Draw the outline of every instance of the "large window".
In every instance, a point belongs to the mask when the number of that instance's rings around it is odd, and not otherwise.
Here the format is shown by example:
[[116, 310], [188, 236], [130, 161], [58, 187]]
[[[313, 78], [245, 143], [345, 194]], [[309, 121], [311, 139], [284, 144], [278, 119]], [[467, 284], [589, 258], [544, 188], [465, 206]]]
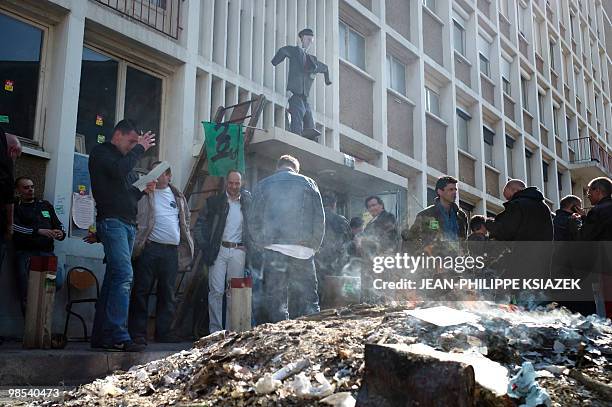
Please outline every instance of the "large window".
[[387, 55], [387, 65], [388, 87], [398, 92], [403, 95], [407, 94], [406, 93], [406, 66], [394, 57], [390, 55]]
[[484, 155], [485, 163], [493, 167], [494, 167], [494, 154], [493, 150], [494, 142], [494, 132], [487, 128], [488, 127], [483, 127], [484, 147]]
[[431, 113], [439, 117], [440, 115], [439, 95], [431, 89], [425, 86], [426, 106], [426, 110]]
[[481, 73], [482, 73], [488, 77], [492, 76], [491, 75], [490, 72], [490, 62], [487, 57], [482, 54], [479, 54], [480, 64]]
[[526, 110], [529, 110], [528, 97], [528, 82], [526, 78], [521, 77], [521, 96], [523, 108]]
[[454, 47], [456, 51], [465, 56], [466, 54], [465, 30], [465, 29], [458, 21], [454, 20]]
[[503, 90], [508, 96], [511, 96], [511, 87], [510, 78], [511, 62], [506, 59], [503, 56], [500, 60], [500, 64], [502, 80]]
[[515, 178], [514, 173], [514, 166], [513, 162], [514, 158], [513, 152], [515, 151], [513, 149], [515, 141], [512, 137], [508, 136], [506, 136], [506, 149], [507, 169], [507, 173], [508, 177], [513, 178]]
[[151, 131], [156, 134], [156, 146], [148, 150], [141, 160], [138, 166], [142, 169], [147, 169], [150, 164], [158, 159], [158, 147], [160, 139], [160, 126], [162, 99], [162, 79], [133, 66], [122, 60], [111, 57], [89, 47], [84, 47], [83, 52], [77, 122], [77, 138], [75, 147], [76, 151], [87, 154], [98, 144], [109, 140], [112, 135], [112, 130], [117, 121], [123, 118], [128, 118], [134, 120], [142, 132]]
[[526, 182], [527, 186], [531, 186], [532, 168], [532, 163], [531, 161], [533, 154], [530, 150], [526, 149], [525, 150], [526, 171]]
[[364, 70], [366, 69], [365, 58], [365, 38], [345, 23], [341, 21], [339, 23], [339, 40], [340, 44], [339, 49], [340, 53], [340, 57], [346, 60]]
[[545, 95], [541, 93], [538, 93], [538, 110], [540, 123], [544, 124], [545, 122], [544, 118], [545, 114]]
[[549, 43], [549, 50], [550, 62], [550, 66], [552, 70], [556, 70], [555, 55], [555, 45], [551, 40]]
[[557, 108], [553, 108], [553, 127], [554, 133], [556, 136], [560, 136], [559, 129], [558, 121], [559, 109]]
[[0, 125], [8, 132], [27, 139], [34, 140], [35, 136], [37, 117], [37, 108], [39, 100], [39, 86], [44, 35], [44, 30], [7, 15], [0, 13], [0, 38], [4, 39], [0, 51]]
[[470, 116], [462, 110], [457, 109], [457, 127], [458, 145], [459, 149], [469, 153], [469, 124]]

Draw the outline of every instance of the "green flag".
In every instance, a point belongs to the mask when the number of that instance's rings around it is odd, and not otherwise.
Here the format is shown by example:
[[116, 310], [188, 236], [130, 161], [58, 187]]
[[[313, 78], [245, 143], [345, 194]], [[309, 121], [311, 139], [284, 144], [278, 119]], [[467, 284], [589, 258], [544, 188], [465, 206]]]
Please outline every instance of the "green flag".
[[245, 165], [244, 152], [244, 138], [242, 125], [226, 123], [219, 124], [210, 122], [202, 122], [204, 129], [208, 163], [208, 171], [210, 175], [224, 177], [230, 169], [235, 169], [240, 171], [244, 174]]

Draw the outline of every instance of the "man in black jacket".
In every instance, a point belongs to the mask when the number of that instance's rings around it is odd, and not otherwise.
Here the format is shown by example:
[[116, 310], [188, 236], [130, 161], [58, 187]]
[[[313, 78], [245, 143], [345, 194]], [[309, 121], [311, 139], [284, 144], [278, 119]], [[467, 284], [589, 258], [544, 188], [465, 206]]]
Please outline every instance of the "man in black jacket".
[[[91, 341], [92, 348], [132, 352], [145, 350], [145, 345], [133, 343], [127, 329], [129, 304], [133, 274], [131, 259], [136, 230], [138, 202], [144, 193], [132, 185], [139, 178], [134, 169], [139, 160], [148, 149], [155, 145], [155, 135], [150, 132], [140, 136], [134, 121], [123, 119], [115, 126], [111, 140], [95, 147], [90, 153], [89, 166], [93, 196], [96, 202], [97, 215], [96, 224], [97, 238], [103, 243], [106, 260], [106, 270], [99, 298], [97, 302]], [[147, 183], [146, 193], [154, 193], [156, 182]]]
[[553, 220], [554, 234], [554, 241], [570, 241], [574, 240], [571, 233], [569, 223], [574, 213], [583, 214], [584, 212], [582, 208], [582, 200], [578, 197], [574, 195], [566, 195], [560, 202], [560, 208], [555, 212], [555, 216]]
[[[224, 294], [232, 278], [243, 278], [244, 274], [248, 245], [248, 234], [246, 222], [248, 216], [251, 199], [250, 193], [242, 188], [242, 174], [236, 170], [230, 170], [226, 177], [226, 190], [222, 193], [208, 198], [198, 217], [194, 231], [195, 241], [202, 253], [205, 264], [209, 267], [208, 277], [209, 285], [208, 305], [209, 319], [209, 332], [213, 333], [223, 329], [222, 307]], [[226, 330], [231, 326], [229, 301], [226, 308]]]
[[314, 262], [314, 256], [321, 246], [325, 225], [325, 216], [319, 191], [317, 185], [312, 179], [299, 174], [300, 169], [299, 160], [289, 155], [283, 155], [278, 160], [276, 173], [260, 181], [255, 188], [248, 222], [249, 232], [256, 249], [263, 251], [262, 260], [264, 298], [262, 299], [261, 322], [275, 322], [319, 312], [319, 300], [317, 292], [317, 280]]
[[598, 315], [606, 317], [606, 308], [609, 317], [612, 310], [612, 276], [609, 268], [612, 263], [612, 179], [605, 177], [594, 178], [588, 185], [587, 197], [593, 206], [585, 217], [574, 213], [569, 228], [578, 241], [592, 243], [583, 243], [577, 250], [576, 256], [580, 258], [583, 269], [594, 274], [599, 287], [596, 294], [601, 299], [589, 311], [596, 310]]
[[552, 216], [549, 207], [545, 204], [543, 194], [535, 187], [526, 187], [525, 183], [520, 180], [514, 179], [507, 182], [504, 189], [503, 194], [507, 201], [503, 204], [505, 209], [492, 220], [487, 220], [486, 227], [491, 237], [499, 241], [553, 241], [553, 231]]
[[30, 260], [31, 256], [54, 256], [54, 240], [64, 240], [66, 234], [52, 204], [47, 201], [36, 199], [34, 195], [35, 190], [33, 181], [27, 177], [19, 177], [15, 182], [15, 188], [19, 200], [14, 208], [13, 233], [17, 279], [22, 311], [25, 315]]
[[445, 176], [438, 179], [435, 186], [437, 196], [434, 200], [434, 203], [418, 213], [412, 226], [409, 230], [402, 231], [402, 238], [404, 242], [404, 252], [411, 252], [425, 251], [434, 254], [448, 254], [450, 250], [459, 254], [460, 246], [456, 243], [466, 241], [468, 226], [467, 215], [461, 210], [455, 202], [457, 197], [457, 186], [458, 180], [450, 176]]
[[[553, 251], [552, 243], [553, 239], [553, 232], [552, 215], [549, 208], [544, 201], [544, 195], [535, 187], [527, 187], [523, 181], [512, 178], [505, 186], [503, 194], [507, 201], [503, 204], [505, 209], [493, 219], [487, 220], [486, 227], [493, 240], [510, 242], [507, 248], [508, 252], [500, 260], [499, 269], [504, 271], [504, 277], [522, 279], [549, 276]], [[511, 293], [519, 304], [531, 306], [550, 297], [542, 292], [531, 290], [520, 290]]]
[[386, 210], [382, 199], [378, 196], [373, 195], [365, 199], [365, 206], [372, 218], [366, 225], [362, 234], [360, 241], [362, 253], [367, 257], [388, 254], [392, 254], [397, 250], [398, 238], [398, 234], [395, 216]]

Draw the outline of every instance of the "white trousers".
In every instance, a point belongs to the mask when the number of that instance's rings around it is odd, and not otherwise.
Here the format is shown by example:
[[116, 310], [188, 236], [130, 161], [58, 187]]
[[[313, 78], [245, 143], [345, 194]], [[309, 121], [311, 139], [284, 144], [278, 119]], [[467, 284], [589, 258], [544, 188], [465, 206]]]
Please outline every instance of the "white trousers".
[[230, 312], [229, 285], [232, 278], [240, 278], [244, 277], [245, 261], [246, 254], [244, 250], [233, 248], [228, 248], [221, 246], [219, 253], [214, 263], [209, 270], [209, 294], [208, 298], [209, 310], [209, 329], [211, 333], [223, 330], [222, 310], [223, 302], [223, 295], [227, 292], [226, 323], [226, 327], [230, 327]]

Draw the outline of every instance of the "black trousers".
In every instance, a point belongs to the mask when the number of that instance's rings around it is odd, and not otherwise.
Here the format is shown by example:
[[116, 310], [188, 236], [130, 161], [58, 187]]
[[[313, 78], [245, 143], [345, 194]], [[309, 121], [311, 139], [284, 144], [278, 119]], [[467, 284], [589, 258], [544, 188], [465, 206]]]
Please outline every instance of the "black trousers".
[[133, 339], [138, 337], [147, 338], [147, 327], [149, 295], [156, 279], [157, 281], [156, 324], [155, 337], [159, 339], [169, 336], [176, 310], [175, 289], [176, 278], [178, 270], [178, 246], [165, 245], [148, 241], [142, 253], [136, 261], [134, 272], [134, 280], [132, 290], [128, 328], [130, 335]]

